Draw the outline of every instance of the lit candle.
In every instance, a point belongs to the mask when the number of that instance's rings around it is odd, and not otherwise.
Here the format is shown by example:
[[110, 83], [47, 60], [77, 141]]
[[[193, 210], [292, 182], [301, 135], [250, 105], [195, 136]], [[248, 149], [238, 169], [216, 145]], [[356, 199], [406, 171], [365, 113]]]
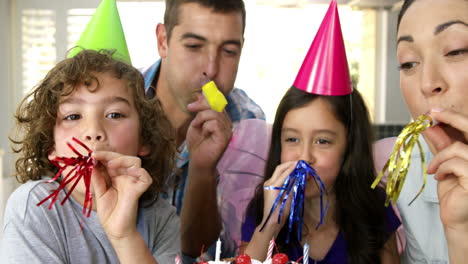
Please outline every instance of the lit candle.
[[303, 264], [308, 264], [309, 256], [309, 246], [307, 242], [306, 242], [303, 249]]
[[221, 249], [221, 242], [219, 238], [218, 239], [216, 243], [215, 261], [215, 262], [219, 262], [220, 261]]

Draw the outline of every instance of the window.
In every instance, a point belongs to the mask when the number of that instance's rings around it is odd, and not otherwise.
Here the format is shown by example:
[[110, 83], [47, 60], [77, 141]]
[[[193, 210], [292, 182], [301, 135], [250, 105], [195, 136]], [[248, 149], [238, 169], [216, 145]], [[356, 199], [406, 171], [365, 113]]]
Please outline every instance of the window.
[[[324, 16], [328, 8], [328, 4], [300, 4], [299, 8], [270, 5], [253, 4], [247, 6], [247, 26], [245, 34], [245, 42], [237, 79], [236, 86], [245, 90], [264, 110], [269, 122], [273, 122], [275, 113], [280, 99], [293, 82]], [[375, 71], [375, 10], [355, 10], [345, 5], [339, 5], [339, 14], [346, 47], [349, 66], [352, 77], [366, 100], [371, 113], [374, 107]]]
[[[265, 111], [269, 122], [273, 121], [276, 108], [283, 94], [291, 85], [321, 22], [329, 4], [308, 4], [305, 0], [298, 7], [272, 4], [258, 1], [245, 1], [248, 16], [245, 37], [245, 43], [235, 86], [246, 91]], [[26, 0], [19, 0], [20, 4], [21, 22], [21, 79], [22, 91], [27, 92], [39, 82], [57, 61], [65, 57], [67, 50], [74, 46], [100, 1], [96, 0], [82, 1], [81, 6], [65, 1], [53, 0], [41, 2], [44, 8], [33, 7], [38, 1]], [[355, 10], [345, 5], [340, 5], [339, 10], [343, 33], [345, 38], [349, 64], [352, 77], [368, 103], [370, 113], [374, 113], [375, 81], [375, 10]], [[141, 2], [137, 1], [123, 1], [117, 3], [133, 64], [138, 68], [147, 67], [158, 58], [155, 31], [156, 24], [163, 21], [164, 1]]]
[[[100, 1], [94, 0], [85, 1], [77, 8], [72, 2], [53, 0], [39, 3], [29, 0], [19, 0], [16, 15], [19, 19], [17, 23], [20, 30], [14, 30], [21, 33], [16, 37], [20, 43], [17, 60], [19, 64], [21, 73], [18, 77], [20, 79], [21, 89], [23, 95], [31, 90], [59, 60], [65, 58], [67, 51], [75, 45], [94, 12]], [[154, 1], [152, 2], [118, 2], [119, 11], [133, 63], [135, 67], [140, 68], [150, 65], [157, 59], [155, 28], [158, 22], [162, 22], [165, 5], [163, 1]], [[134, 19], [136, 14], [139, 19]]]
[[76, 44], [79, 39], [81, 34], [94, 13], [95, 9], [70, 9], [67, 13], [67, 50], [70, 50]]
[[22, 64], [23, 68], [22, 73], [22, 87], [23, 93], [27, 93], [33, 87], [38, 83], [38, 76], [44, 76], [54, 65], [56, 60], [55, 39], [55, 13], [53, 10], [41, 9], [24, 9], [21, 14], [21, 34]]

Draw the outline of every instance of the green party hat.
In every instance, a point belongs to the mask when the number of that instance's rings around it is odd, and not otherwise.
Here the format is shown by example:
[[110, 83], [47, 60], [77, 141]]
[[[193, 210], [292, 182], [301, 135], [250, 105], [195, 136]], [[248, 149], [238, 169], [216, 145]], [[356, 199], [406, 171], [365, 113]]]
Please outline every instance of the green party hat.
[[68, 58], [73, 57], [83, 49], [90, 49], [98, 51], [102, 49], [117, 50], [113, 57], [131, 65], [131, 61], [123, 29], [117, 7], [116, 0], [103, 0], [96, 10], [93, 16], [87, 25], [75, 47], [68, 53]]

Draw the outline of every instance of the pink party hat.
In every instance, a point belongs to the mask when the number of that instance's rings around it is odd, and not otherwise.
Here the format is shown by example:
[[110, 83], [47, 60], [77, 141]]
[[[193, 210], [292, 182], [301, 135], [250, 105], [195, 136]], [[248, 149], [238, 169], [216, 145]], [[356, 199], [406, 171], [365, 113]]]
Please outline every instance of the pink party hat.
[[346, 95], [352, 93], [352, 88], [343, 37], [340, 24], [336, 1], [332, 0], [325, 16], [305, 58], [296, 78], [294, 82], [293, 86], [304, 91], [315, 94], [333, 96]]

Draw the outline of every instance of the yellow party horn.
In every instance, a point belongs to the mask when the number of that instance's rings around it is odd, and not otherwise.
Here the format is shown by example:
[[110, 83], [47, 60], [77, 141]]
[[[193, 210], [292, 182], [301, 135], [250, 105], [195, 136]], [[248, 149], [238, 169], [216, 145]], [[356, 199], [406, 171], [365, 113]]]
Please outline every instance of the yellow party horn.
[[427, 174], [426, 169], [426, 165], [424, 156], [422, 146], [419, 140], [419, 136], [421, 132], [434, 125], [434, 120], [429, 115], [422, 115], [416, 120], [405, 126], [399, 135], [396, 141], [389, 159], [384, 166], [371, 186], [371, 188], [375, 188], [386, 172], [388, 176], [386, 191], [387, 196], [385, 204], [387, 207], [390, 201], [395, 204], [399, 196], [406, 178], [410, 164], [412, 151], [416, 143], [421, 154], [421, 159], [423, 174], [423, 184], [420, 190], [417, 194], [411, 201], [409, 204], [410, 206], [414, 201], [422, 192], [426, 184]]
[[211, 82], [206, 83], [202, 88], [204, 94], [209, 104], [212, 109], [218, 112], [223, 112], [224, 109], [228, 102], [222, 92], [219, 91], [214, 81], [209, 81]]

